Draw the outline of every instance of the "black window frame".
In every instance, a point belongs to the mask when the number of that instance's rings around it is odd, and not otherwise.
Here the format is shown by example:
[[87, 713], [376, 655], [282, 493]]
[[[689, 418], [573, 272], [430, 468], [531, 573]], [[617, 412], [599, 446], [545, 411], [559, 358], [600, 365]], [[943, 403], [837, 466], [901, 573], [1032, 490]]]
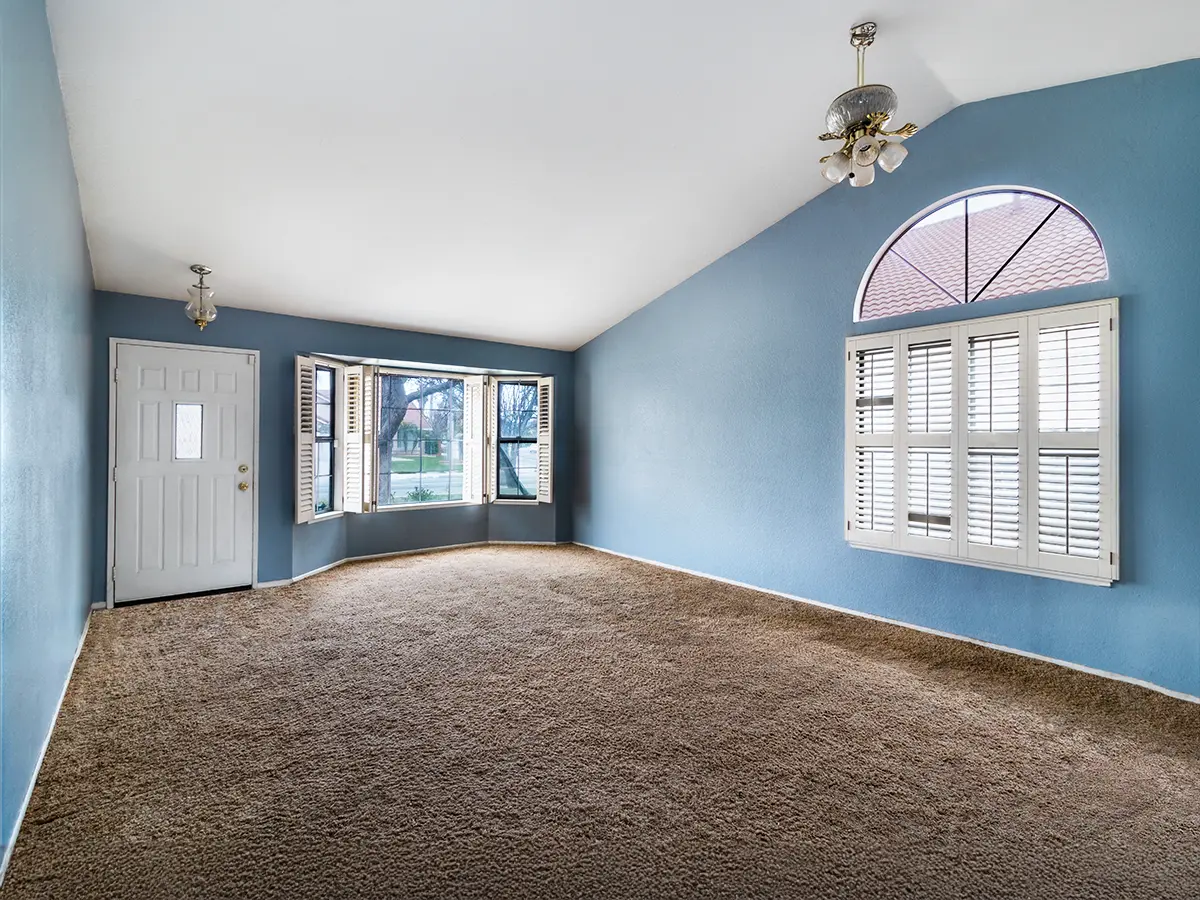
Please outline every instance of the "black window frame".
[[[337, 412], [337, 376], [335, 367], [317, 364], [314, 368], [314, 390], [313, 421], [314, 436], [313, 481], [313, 508], [314, 516], [325, 516], [338, 511], [334, 490], [336, 482], [335, 475], [337, 468], [336, 452]], [[329, 435], [319, 434], [317, 406], [322, 405], [317, 400], [320, 375], [322, 371], [328, 372], [330, 379], [329, 406]], [[329, 481], [329, 509], [321, 510], [318, 505], [319, 490], [318, 483], [327, 477]], [[329, 474], [326, 476], [318, 474], [321, 455], [320, 446], [324, 443], [329, 443]]]
[[496, 466], [496, 500], [537, 502], [537, 486], [531, 495], [504, 493], [502, 486], [500, 454], [503, 445], [538, 444], [538, 437], [503, 437], [500, 415], [500, 395], [505, 385], [520, 385], [533, 388], [535, 401], [535, 422], [540, 402], [537, 379], [505, 379], [497, 381], [496, 401], [496, 432], [494, 465]]
[[[411, 379], [428, 379], [462, 383], [463, 393], [463, 405], [458, 411], [463, 415], [462, 429], [455, 439], [452, 427], [450, 437], [434, 440], [458, 441], [463, 444], [464, 453], [466, 448], [465, 393], [467, 375], [449, 371], [421, 370], [380, 367], [375, 374], [375, 414], [377, 424], [382, 420], [387, 394], [383, 387], [383, 380], [388, 378]], [[391, 459], [385, 459], [380, 449], [381, 445], [377, 433], [374, 450], [375, 481], [379, 499], [376, 509], [392, 511], [472, 503], [464, 495], [456, 499], [438, 499], [413, 501], [385, 502], [383, 497], [390, 497], [390, 485], [385, 489], [383, 479], [391, 475]], [[434, 455], [426, 453], [422, 444], [420, 457], [426, 458]], [[454, 407], [447, 407], [453, 416]], [[464, 472], [467, 463], [464, 457]], [[452, 394], [454, 388], [448, 389]]]

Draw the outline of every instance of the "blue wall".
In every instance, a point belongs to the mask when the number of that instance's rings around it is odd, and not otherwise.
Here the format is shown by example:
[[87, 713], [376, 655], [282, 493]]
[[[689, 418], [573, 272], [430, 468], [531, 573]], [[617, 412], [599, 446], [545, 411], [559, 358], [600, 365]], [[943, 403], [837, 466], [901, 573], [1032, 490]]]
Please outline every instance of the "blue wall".
[[[573, 380], [572, 353], [257, 312], [221, 306], [219, 273], [213, 278], [220, 317], [202, 332], [184, 316], [181, 302], [103, 292], [95, 294], [95, 336], [90, 377], [94, 384], [108, 386], [109, 339], [114, 337], [260, 350], [259, 580], [276, 581], [302, 574], [346, 557], [489, 540], [566, 541], [571, 539]], [[527, 507], [467, 507], [377, 512], [300, 525], [294, 525], [294, 356], [312, 352], [541, 373], [556, 376], [556, 504]], [[107, 499], [106, 453], [92, 455], [91, 509], [92, 519], [92, 599], [103, 601], [105, 588]], [[92, 446], [108, 447], [108, 390], [94, 392]], [[189, 274], [181, 261], [181, 279]]]
[[[577, 353], [577, 541], [1125, 674], [1200, 696], [1200, 555], [1195, 548], [1200, 492], [1193, 461], [1200, 450], [1200, 418], [1180, 411], [1200, 390], [1195, 347], [1200, 325], [1200, 155], [1170, 149], [1200, 147], [1200, 117], [1180, 113], [1200, 106], [1200, 60], [962, 106], [915, 136], [905, 167], [862, 191], [841, 186], [822, 195], [591, 342]], [[907, 217], [948, 194], [996, 183], [1039, 187], [1068, 199], [1089, 218], [1105, 242], [1112, 277], [1108, 283], [875, 323], [875, 331], [1110, 296], [1121, 297], [1121, 583], [1110, 589], [850, 549], [843, 541], [843, 339], [852, 332], [852, 307], [860, 277], [877, 249]]]
[[0, 0], [0, 605], [0, 841], [10, 841], [85, 623], [88, 603], [87, 468], [90, 373], [88, 363], [92, 278], [54, 58], [43, 4], [37, 0]]

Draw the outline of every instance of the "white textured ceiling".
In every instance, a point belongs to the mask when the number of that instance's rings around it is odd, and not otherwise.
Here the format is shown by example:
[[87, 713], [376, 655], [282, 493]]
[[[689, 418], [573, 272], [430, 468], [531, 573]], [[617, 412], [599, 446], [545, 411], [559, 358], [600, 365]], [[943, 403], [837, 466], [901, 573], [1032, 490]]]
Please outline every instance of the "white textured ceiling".
[[874, 6], [798, 0], [604, 0], [473, 0], [48, 0], [97, 288], [183, 299], [193, 261], [212, 266], [218, 304], [561, 348], [577, 347], [823, 190], [816, 161], [827, 101], [854, 83], [854, 55], [846, 40], [849, 26], [868, 17], [880, 23], [879, 40], [868, 56], [868, 77], [896, 87], [904, 117], [925, 125], [958, 103], [1200, 56], [1195, 0], [993, 0], [880, 0]]

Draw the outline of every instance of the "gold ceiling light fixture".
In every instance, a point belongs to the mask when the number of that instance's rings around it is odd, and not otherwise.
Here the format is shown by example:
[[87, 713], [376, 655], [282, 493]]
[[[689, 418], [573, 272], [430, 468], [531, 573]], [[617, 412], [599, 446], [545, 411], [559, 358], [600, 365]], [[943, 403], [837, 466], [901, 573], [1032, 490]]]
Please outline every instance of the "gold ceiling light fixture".
[[915, 134], [919, 127], [910, 122], [894, 131], [883, 130], [898, 107], [897, 93], [884, 84], [865, 84], [865, 50], [874, 43], [877, 27], [874, 22], [865, 22], [853, 27], [850, 32], [850, 42], [857, 52], [857, 76], [858, 86], [839, 95], [831, 104], [827, 113], [827, 132], [818, 138], [824, 141], [841, 141], [843, 145], [840, 150], [821, 159], [823, 176], [835, 185], [849, 178], [853, 187], [865, 187], [873, 182], [875, 164], [889, 174], [901, 165], [908, 152], [900, 141]]
[[204, 278], [212, 273], [211, 269], [198, 263], [189, 267], [192, 272], [199, 276], [197, 283], [187, 288], [190, 299], [185, 309], [185, 314], [202, 330], [217, 317], [217, 310], [212, 301], [214, 293], [213, 289], [205, 284]]

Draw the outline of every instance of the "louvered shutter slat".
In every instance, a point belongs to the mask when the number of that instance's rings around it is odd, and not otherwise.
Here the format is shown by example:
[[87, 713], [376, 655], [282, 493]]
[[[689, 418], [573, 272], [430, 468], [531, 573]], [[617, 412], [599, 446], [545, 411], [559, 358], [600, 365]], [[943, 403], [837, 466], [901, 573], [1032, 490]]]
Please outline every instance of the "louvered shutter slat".
[[549, 377], [538, 378], [538, 420], [537, 439], [538, 443], [537, 500], [542, 503], [551, 503], [553, 499], [553, 378]]
[[855, 409], [856, 431], [863, 434], [885, 434], [894, 431], [894, 417], [895, 357], [894, 350], [891, 347], [857, 352], [855, 367]]
[[894, 528], [895, 489], [894, 484], [894, 451], [890, 449], [859, 448], [856, 453], [855, 468], [855, 527], [861, 530], [892, 532]]
[[484, 480], [483, 447], [485, 380], [482, 376], [468, 376], [464, 380], [463, 439], [463, 499], [469, 502], [478, 503], [482, 501]]
[[485, 469], [487, 473], [487, 496], [490, 502], [498, 498], [498, 439], [499, 419], [498, 415], [499, 399], [499, 393], [498, 382], [494, 379], [488, 379], [485, 388], [486, 420], [487, 424], [485, 440]]
[[974, 432], [1018, 432], [1020, 419], [1019, 344], [1020, 340], [1018, 334], [1006, 334], [971, 339], [968, 354], [968, 429]]
[[950, 341], [941, 341], [933, 343], [909, 346], [907, 359], [908, 367], [907, 385], [908, 399], [908, 432], [913, 433], [950, 433], [952, 425], [952, 354]]
[[361, 508], [363, 512], [370, 512], [374, 509], [375, 491], [375, 462], [376, 454], [375, 431], [375, 383], [376, 375], [374, 367], [364, 366], [362, 381], [362, 428], [361, 443], [362, 447]]
[[909, 535], [949, 540], [951, 535], [952, 485], [952, 464], [951, 451], [947, 449], [910, 449], [908, 456], [908, 514], [907, 531]]
[[343, 511], [359, 514], [363, 509], [363, 440], [364, 370], [362, 366], [346, 366], [342, 374], [342, 471]]
[[1095, 452], [1044, 450], [1039, 454], [1038, 477], [1038, 547], [1041, 552], [1098, 559], [1101, 545], [1100, 474], [1099, 454]]
[[295, 368], [296, 416], [295, 436], [296, 446], [296, 487], [295, 492], [296, 520], [298, 524], [311, 521], [315, 515], [314, 492], [315, 440], [315, 366], [312, 358], [297, 356]]
[[968, 540], [972, 543], [1011, 548], [1018, 548], [1020, 535], [1020, 471], [1018, 450], [981, 451], [973, 450], [968, 452], [967, 475], [967, 518]]
[[1100, 422], [1100, 383], [1101, 379], [1100, 332], [1098, 322], [1043, 330], [1039, 334], [1038, 360], [1039, 428], [1040, 432], [1073, 432], [1098, 430]]

